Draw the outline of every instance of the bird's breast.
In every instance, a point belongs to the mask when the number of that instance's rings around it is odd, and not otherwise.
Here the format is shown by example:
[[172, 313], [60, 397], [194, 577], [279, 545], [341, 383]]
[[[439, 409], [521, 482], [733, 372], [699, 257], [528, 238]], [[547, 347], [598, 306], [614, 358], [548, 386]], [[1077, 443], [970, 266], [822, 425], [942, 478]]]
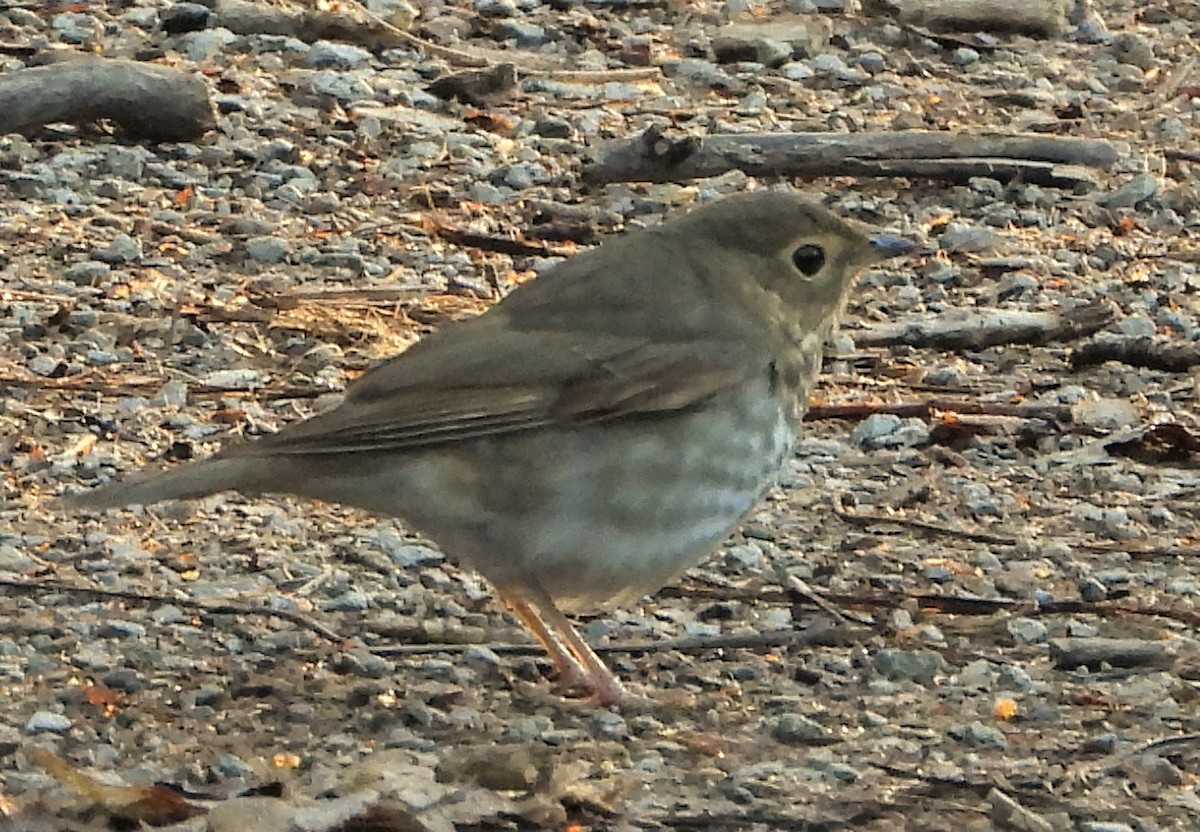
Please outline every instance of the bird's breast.
[[696, 411], [670, 418], [632, 421], [542, 437], [541, 447], [557, 461], [545, 478], [544, 502], [519, 532], [544, 587], [568, 609], [631, 601], [652, 592], [717, 548], [768, 489], [794, 446], [798, 431], [790, 403], [773, 393], [764, 377], [736, 394], [722, 395]]

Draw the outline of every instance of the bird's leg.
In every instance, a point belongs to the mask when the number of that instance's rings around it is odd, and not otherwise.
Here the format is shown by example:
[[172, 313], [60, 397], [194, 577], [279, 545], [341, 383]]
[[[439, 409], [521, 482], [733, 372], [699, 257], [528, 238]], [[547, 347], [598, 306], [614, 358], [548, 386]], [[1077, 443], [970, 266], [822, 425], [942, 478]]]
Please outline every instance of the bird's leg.
[[534, 607], [523, 596], [519, 590], [497, 587], [497, 593], [500, 599], [544, 648], [554, 664], [561, 684], [568, 689], [589, 686], [589, 678], [586, 669], [576, 658], [572, 652], [550, 628]]
[[545, 648], [564, 677], [589, 691], [586, 703], [601, 706], [619, 703], [629, 698], [624, 686], [578, 633], [566, 617], [540, 587], [526, 586], [519, 589], [508, 587], [500, 588], [499, 593], [515, 614]]

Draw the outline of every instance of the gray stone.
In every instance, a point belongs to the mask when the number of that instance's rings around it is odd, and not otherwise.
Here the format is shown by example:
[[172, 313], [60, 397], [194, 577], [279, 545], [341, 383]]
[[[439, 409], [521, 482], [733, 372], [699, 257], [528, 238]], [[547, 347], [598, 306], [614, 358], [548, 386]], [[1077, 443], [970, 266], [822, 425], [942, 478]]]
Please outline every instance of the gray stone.
[[996, 686], [1002, 690], [1010, 690], [1020, 692], [1029, 691], [1034, 684], [1028, 673], [1018, 665], [1006, 665], [1001, 668], [996, 680]]
[[977, 720], [968, 724], [950, 728], [947, 732], [951, 737], [971, 747], [979, 747], [1001, 749], [1007, 748], [1007, 740], [1004, 734], [998, 729]]
[[666, 61], [663, 66], [664, 73], [670, 77], [679, 77], [695, 83], [702, 84], [719, 89], [729, 89], [735, 86], [734, 78], [709, 61], [695, 58]]
[[858, 59], [859, 66], [868, 72], [873, 74], [884, 69], [887, 64], [885, 56], [879, 52], [875, 51], [871, 51], [861, 54]]
[[67, 268], [63, 273], [63, 278], [77, 285], [86, 286], [96, 285], [102, 279], [110, 274], [111, 268], [108, 264], [92, 260], [75, 264]]
[[507, 197], [502, 191], [489, 183], [476, 181], [472, 183], [468, 186], [468, 196], [473, 201], [489, 205], [497, 205], [503, 203]]
[[321, 606], [323, 610], [329, 612], [357, 612], [367, 610], [370, 606], [369, 597], [363, 592], [351, 590], [330, 599]]
[[342, 72], [336, 72], [329, 70], [321, 70], [314, 73], [310, 80], [311, 88], [316, 94], [330, 96], [343, 104], [348, 104], [362, 100], [370, 100], [373, 96], [373, 89], [365, 80], [354, 75]]
[[961, 253], [978, 253], [990, 250], [996, 247], [1003, 239], [998, 233], [990, 229], [961, 223], [950, 223], [945, 231], [938, 238], [938, 247], [944, 251], [951, 251]]
[[143, 676], [131, 667], [121, 667], [113, 670], [103, 676], [102, 681], [105, 686], [126, 693], [137, 693], [144, 689], [147, 684]]
[[569, 138], [572, 134], [572, 128], [570, 123], [563, 119], [551, 116], [546, 116], [538, 120], [533, 127], [533, 132], [537, 135], [549, 138], [555, 138], [564, 139]]
[[371, 53], [364, 49], [349, 44], [326, 41], [316, 41], [309, 50], [306, 56], [305, 61], [308, 66], [319, 69], [354, 69], [364, 66], [369, 63], [372, 57]]
[[626, 739], [629, 735], [628, 726], [625, 720], [619, 713], [602, 710], [593, 714], [589, 721], [589, 726], [591, 734], [598, 739], [605, 740], [614, 740], [618, 741]]
[[946, 664], [941, 654], [930, 650], [915, 650], [911, 651], [889, 648], [881, 651], [875, 655], [872, 662], [876, 671], [890, 681], [911, 681], [927, 686], [932, 684], [936, 675], [944, 671]]
[[952, 62], [959, 66], [968, 66], [977, 63], [980, 59], [980, 53], [974, 49], [967, 47], [959, 47], [952, 52], [951, 57]]
[[108, 638], [145, 638], [147, 634], [145, 626], [135, 622], [110, 619], [104, 622], [99, 631], [100, 636]]
[[262, 385], [262, 377], [258, 371], [250, 368], [235, 368], [237, 369], [219, 370], [213, 371], [201, 377], [200, 381], [205, 387], [247, 390], [256, 388]]
[[1111, 50], [1118, 62], [1134, 66], [1142, 70], [1147, 70], [1155, 66], [1157, 62], [1150, 41], [1142, 35], [1132, 32], [1121, 32], [1112, 39]]
[[218, 54], [227, 46], [235, 41], [237, 37], [234, 33], [224, 28], [218, 27], [182, 34], [178, 40], [178, 47], [188, 60], [198, 63]]
[[177, 2], [161, 12], [161, 27], [164, 32], [172, 35], [202, 30], [206, 28], [212, 14], [212, 10], [203, 4], [188, 2]]
[[785, 78], [792, 81], [802, 81], [807, 80], [815, 76], [815, 71], [806, 62], [799, 61], [787, 63], [780, 68], [780, 74]]
[[142, 255], [142, 248], [140, 242], [126, 234], [122, 233], [115, 236], [108, 246], [103, 249], [93, 252], [92, 258], [101, 262], [113, 265], [129, 263], [139, 260]]
[[1017, 642], [1025, 644], [1032, 644], [1044, 642], [1048, 637], [1048, 630], [1045, 624], [1035, 619], [1025, 618], [1017, 618], [1008, 622], [1007, 628], [1009, 633]]
[[526, 47], [538, 46], [548, 40], [547, 31], [542, 27], [534, 24], [512, 19], [499, 22], [493, 30], [494, 37], [499, 40], [514, 40], [517, 46]]
[[770, 723], [770, 731], [772, 738], [782, 743], [794, 745], [821, 745], [828, 744], [831, 740], [831, 734], [827, 728], [808, 717], [802, 714], [793, 713], [780, 715]]
[[26, 732], [31, 734], [50, 733], [64, 733], [72, 727], [72, 723], [70, 719], [63, 715], [46, 711], [37, 711], [30, 717], [25, 726]]
[[903, 421], [899, 416], [893, 414], [877, 413], [869, 416], [855, 427], [851, 434], [851, 440], [862, 446], [876, 446], [899, 429]]
[[994, 828], [1024, 832], [1056, 832], [1056, 827], [1044, 818], [1021, 805], [1013, 798], [998, 789], [993, 788], [987, 797], [991, 805], [991, 818]]
[[1096, 198], [1096, 203], [1106, 208], [1131, 208], [1156, 194], [1159, 187], [1159, 181], [1153, 176], [1149, 174], [1141, 174], [1113, 192]]
[[287, 239], [270, 236], [260, 236], [246, 240], [245, 247], [247, 255], [256, 262], [267, 264], [277, 264], [283, 261], [290, 251], [291, 245]]
[[62, 42], [74, 44], [84, 44], [100, 37], [104, 31], [98, 19], [90, 15], [73, 12], [67, 12], [53, 16], [51, 23], [51, 29]]
[[475, 10], [481, 17], [488, 18], [508, 18], [517, 14], [518, 10], [516, 3], [511, 0], [475, 0], [474, 5]]
[[381, 18], [396, 28], [403, 30], [410, 28], [415, 21], [419, 13], [417, 9], [406, 0], [364, 0], [363, 5], [373, 14]]
[[57, 377], [63, 375], [63, 363], [61, 359], [42, 353], [34, 356], [28, 360], [27, 365], [30, 371], [42, 377]]
[[225, 753], [219, 758], [216, 765], [217, 769], [223, 774], [228, 777], [252, 777], [255, 773], [253, 768], [234, 754]]

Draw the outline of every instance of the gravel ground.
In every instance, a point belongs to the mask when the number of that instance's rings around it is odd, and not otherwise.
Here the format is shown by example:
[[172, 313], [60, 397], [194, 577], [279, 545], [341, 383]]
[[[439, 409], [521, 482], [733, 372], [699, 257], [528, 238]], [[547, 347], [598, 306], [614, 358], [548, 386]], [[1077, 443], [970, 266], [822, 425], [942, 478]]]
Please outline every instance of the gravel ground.
[[[372, 7], [426, 39], [515, 61], [518, 86], [462, 104], [429, 91], [449, 64], [409, 50], [231, 32], [195, 4], [133, 0], [45, 7], [11, 4], [0, 15], [9, 71], [60, 52], [149, 58], [204, 75], [219, 109], [218, 130], [193, 143], [137, 144], [103, 129], [60, 126], [0, 142], [0, 637], [0, 814], [14, 829], [107, 828], [133, 819], [194, 829], [570, 829], [1195, 830], [1200, 807], [1198, 511], [1196, 385], [1189, 368], [1073, 363], [1081, 339], [958, 347], [862, 347], [880, 323], [971, 309], [1056, 313], [1101, 302], [1114, 312], [1107, 336], [1198, 342], [1196, 252], [1188, 240], [1197, 224], [1194, 4], [1102, 1], [1073, 9], [1054, 38], [965, 34], [934, 38], [835, 0], [808, 4], [454, 0]], [[325, 407], [361, 370], [445, 321], [474, 313], [557, 257], [688, 204], [755, 186], [741, 171], [697, 183], [581, 187], [580, 169], [600, 144], [667, 123], [691, 132], [882, 131], [1023, 132], [1119, 140], [1123, 157], [1087, 191], [973, 177], [969, 182], [828, 178], [794, 183], [842, 214], [928, 241], [929, 254], [867, 273], [824, 373], [820, 403], [855, 405], [854, 419], [817, 419], [778, 487], [719, 554], [645, 603], [582, 623], [620, 675], [663, 702], [645, 711], [581, 711], [556, 697], [548, 664], [476, 576], [459, 572], [399, 524], [327, 505], [228, 496], [96, 516], [66, 516], [52, 498], [118, 472], [209, 453], [228, 435], [261, 433]], [[984, 414], [888, 409], [933, 398], [983, 404]], [[548, 68], [651, 70], [568, 82]], [[721, 29], [737, 13], [768, 34]], [[723, 33], [745, 48], [712, 51]]]

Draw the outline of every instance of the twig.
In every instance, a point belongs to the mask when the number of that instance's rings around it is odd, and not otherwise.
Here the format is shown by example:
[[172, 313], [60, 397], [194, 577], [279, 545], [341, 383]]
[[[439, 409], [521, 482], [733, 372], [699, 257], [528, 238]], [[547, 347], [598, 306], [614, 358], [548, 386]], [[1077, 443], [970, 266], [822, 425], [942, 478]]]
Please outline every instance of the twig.
[[[938, 535], [951, 536], [958, 539], [1003, 546], [1015, 546], [1024, 538], [1016, 535], [965, 529], [916, 518], [887, 514], [875, 514], [849, 510], [844, 503], [848, 495], [844, 492], [834, 497], [833, 506], [835, 515], [845, 521], [858, 526], [893, 525]], [[1200, 556], [1200, 546], [1170, 546], [1136, 547], [1126, 544], [1077, 541], [1069, 544], [1075, 548], [1096, 553], [1115, 553], [1124, 554], [1135, 560], [1148, 560], [1166, 557], [1195, 558]]]
[[939, 412], [978, 415], [1015, 417], [1025, 419], [1039, 419], [1068, 423], [1072, 421], [1071, 407], [1064, 406], [964, 400], [941, 398], [934, 398], [917, 402], [852, 402], [810, 405], [804, 417], [807, 421], [834, 419], [863, 419], [877, 413], [889, 414], [909, 418], [928, 418]]
[[[843, 643], [850, 631], [843, 627], [824, 627], [801, 630], [791, 629], [758, 633], [687, 637], [635, 644], [623, 643], [592, 646], [597, 653], [610, 655], [623, 654], [652, 654], [672, 651], [690, 653], [707, 652], [716, 650], [737, 649], [763, 650], [799, 645], [826, 645]], [[469, 644], [431, 643], [384, 646], [370, 649], [373, 654], [381, 656], [411, 656], [433, 654], [461, 654], [477, 645]], [[540, 646], [531, 644], [492, 643], [484, 646], [499, 655], [521, 656], [530, 655], [541, 655], [545, 652]]]
[[112, 590], [81, 586], [55, 580], [21, 581], [9, 579], [0, 579], [0, 587], [24, 594], [37, 594], [43, 592], [61, 592], [111, 600], [142, 603], [171, 605], [211, 615], [238, 615], [276, 617], [296, 624], [334, 643], [344, 643], [347, 639], [339, 633], [294, 611], [269, 608], [259, 605], [248, 605], [231, 602], [208, 603], [174, 596]]
[[660, 67], [646, 67], [599, 70], [550, 70], [538, 73], [540, 77], [567, 83], [596, 84], [615, 82], [632, 82], [642, 80], [654, 80], [660, 78], [662, 74]]
[[1073, 351], [1070, 365], [1075, 369], [1096, 365], [1108, 361], [1118, 361], [1133, 367], [1141, 367], [1175, 373], [1183, 373], [1200, 364], [1200, 347], [1196, 343], [1149, 336], [1133, 337], [1105, 334], [1082, 344]]
[[992, 346], [1014, 344], [1041, 344], [1073, 340], [1097, 332], [1114, 319], [1117, 309], [1110, 303], [1101, 301], [1062, 311], [1032, 312], [998, 309], [962, 309], [948, 310], [940, 314], [909, 318], [885, 324], [878, 324], [851, 334], [858, 345], [878, 347], [901, 345], [947, 349], [977, 350]]
[[838, 608], [828, 601], [801, 579], [793, 574], [787, 573], [781, 568], [783, 585], [803, 598], [841, 624], [851, 621], [868, 627], [874, 623], [870, 619], [850, 614]]
[[958, 528], [950, 528], [943, 524], [939, 524], [914, 518], [888, 515], [868, 514], [847, 510], [845, 502], [849, 495], [844, 492], [834, 497], [833, 504], [834, 513], [844, 521], [860, 526], [883, 524], [897, 525], [940, 535], [949, 535], [960, 539], [997, 545], [1016, 546], [1020, 540], [1015, 536]]

